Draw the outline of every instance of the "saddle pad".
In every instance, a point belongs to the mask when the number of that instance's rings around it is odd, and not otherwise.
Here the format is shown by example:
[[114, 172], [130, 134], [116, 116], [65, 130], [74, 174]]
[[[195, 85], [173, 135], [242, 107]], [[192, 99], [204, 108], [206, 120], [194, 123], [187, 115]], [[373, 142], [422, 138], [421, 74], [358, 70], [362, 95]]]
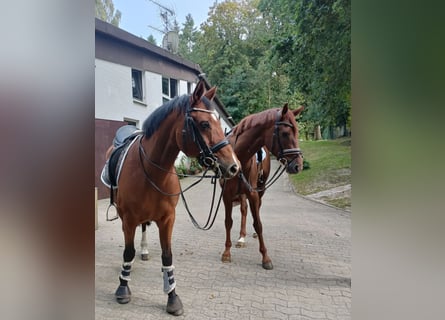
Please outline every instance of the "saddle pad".
[[126, 139], [124, 144], [115, 149], [112, 153], [110, 157], [106, 162], [101, 174], [101, 182], [109, 188], [114, 187], [112, 188], [117, 188], [120, 174], [122, 167], [123, 163], [125, 159], [129, 149], [131, 146], [137, 139], [142, 134], [138, 134]]
[[262, 162], [265, 158], [266, 156], [266, 152], [264, 148], [261, 148], [256, 154], [256, 159], [257, 163], [258, 163]]

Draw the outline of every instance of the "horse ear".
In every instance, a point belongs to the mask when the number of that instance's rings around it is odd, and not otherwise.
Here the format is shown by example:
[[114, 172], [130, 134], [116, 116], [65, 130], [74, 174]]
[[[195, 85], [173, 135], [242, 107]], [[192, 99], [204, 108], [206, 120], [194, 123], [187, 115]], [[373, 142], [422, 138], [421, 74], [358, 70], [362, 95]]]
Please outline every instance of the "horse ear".
[[298, 108], [292, 111], [292, 112], [294, 115], [295, 116], [299, 115], [304, 109], [304, 106], [299, 106]]
[[192, 95], [192, 104], [193, 104], [200, 100], [203, 95], [205, 92], [205, 85], [203, 81], [199, 81]]
[[283, 118], [286, 114], [288, 111], [288, 103], [285, 103], [283, 106], [281, 114], [281, 118], [283, 119]]
[[210, 101], [214, 98], [216, 94], [217, 88], [216, 86], [215, 86], [210, 89], [204, 94]]

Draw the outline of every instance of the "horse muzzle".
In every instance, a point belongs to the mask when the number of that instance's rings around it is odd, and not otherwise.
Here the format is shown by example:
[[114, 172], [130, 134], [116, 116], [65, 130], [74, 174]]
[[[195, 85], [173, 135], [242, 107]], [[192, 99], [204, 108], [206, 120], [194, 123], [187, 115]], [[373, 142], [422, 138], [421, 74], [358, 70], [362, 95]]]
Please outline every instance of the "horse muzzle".
[[296, 158], [292, 160], [293, 161], [288, 162], [286, 168], [286, 172], [290, 174], [295, 174], [301, 172], [303, 167], [302, 162], [300, 165], [298, 162], [298, 158], [301, 158], [299, 157]]
[[298, 149], [289, 149], [284, 151], [283, 154], [289, 156], [289, 155], [293, 155], [293, 157], [290, 161], [283, 157], [280, 161], [286, 166], [286, 172], [290, 174], [295, 174], [301, 172], [303, 169], [303, 157], [302, 152]]
[[227, 166], [219, 166], [222, 178], [229, 179], [233, 178], [234, 177], [239, 173], [240, 167], [237, 163], [233, 163]]

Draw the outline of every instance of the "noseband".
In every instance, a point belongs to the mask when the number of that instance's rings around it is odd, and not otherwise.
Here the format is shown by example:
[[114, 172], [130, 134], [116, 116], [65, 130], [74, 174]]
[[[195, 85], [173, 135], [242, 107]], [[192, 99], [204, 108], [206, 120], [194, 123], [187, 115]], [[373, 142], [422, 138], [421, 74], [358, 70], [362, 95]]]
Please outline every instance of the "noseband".
[[[282, 121], [279, 121], [281, 117], [279, 112], [277, 115], [277, 119], [275, 123], [273, 137], [272, 147], [272, 151], [274, 146], [276, 140], [277, 141], [279, 148], [278, 157], [277, 157], [280, 162], [288, 166], [295, 162], [295, 160], [299, 157], [303, 157], [303, 154], [300, 148], [283, 149], [283, 147], [280, 139], [279, 130], [279, 126], [282, 125], [292, 128], [294, 127], [291, 123]], [[287, 156], [293, 156], [292, 161], [288, 161], [285, 157]]]
[[190, 132], [192, 137], [193, 142], [197, 145], [200, 151], [199, 153], [198, 160], [199, 163], [204, 166], [212, 169], [216, 171], [219, 171], [217, 162], [217, 158], [215, 154], [217, 152], [221, 149], [229, 144], [229, 141], [225, 138], [221, 141], [210, 147], [207, 145], [202, 136], [193, 117], [191, 117], [190, 113], [195, 111], [200, 112], [204, 112], [213, 114], [216, 112], [208, 110], [197, 108], [192, 108], [187, 111], [185, 118], [185, 122], [183, 132], [182, 130], [183, 136], [184, 147], [185, 149], [186, 136], [187, 132]]

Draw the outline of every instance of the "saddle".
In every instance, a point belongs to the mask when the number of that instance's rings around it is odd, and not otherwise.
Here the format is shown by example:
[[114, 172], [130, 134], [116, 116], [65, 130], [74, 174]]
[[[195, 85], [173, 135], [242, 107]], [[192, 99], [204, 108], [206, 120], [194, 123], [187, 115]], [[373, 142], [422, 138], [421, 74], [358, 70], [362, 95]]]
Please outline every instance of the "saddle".
[[114, 149], [112, 153], [106, 163], [102, 171], [101, 179], [104, 184], [111, 189], [117, 187], [117, 184], [119, 175], [123, 161], [126, 155], [126, 152], [134, 140], [141, 132], [138, 128], [133, 125], [126, 125], [119, 128], [116, 132], [113, 142]]

